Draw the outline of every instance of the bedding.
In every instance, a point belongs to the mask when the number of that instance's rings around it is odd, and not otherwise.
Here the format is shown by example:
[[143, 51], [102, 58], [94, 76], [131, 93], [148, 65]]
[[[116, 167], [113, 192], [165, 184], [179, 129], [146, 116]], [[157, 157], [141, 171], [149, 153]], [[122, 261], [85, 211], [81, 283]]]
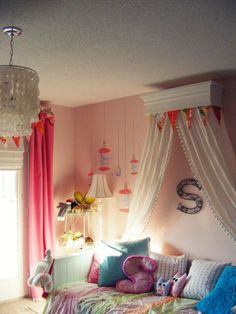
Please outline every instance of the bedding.
[[195, 314], [199, 313], [193, 309], [198, 300], [180, 298], [176, 298], [169, 296], [156, 296], [152, 292], [140, 294], [126, 294], [119, 292], [113, 287], [98, 287], [98, 285], [93, 283], [89, 283], [85, 281], [79, 281], [62, 285], [49, 296], [43, 314], [89, 314], [157, 314], [161, 313], [178, 314]]
[[[136, 255], [125, 256], [130, 254], [130, 247], [133, 250], [147, 249], [149, 245], [149, 238], [133, 243], [122, 243], [122, 246], [118, 247], [106, 243], [109, 252], [104, 254], [105, 265], [108, 266], [105, 273], [108, 280], [114, 280], [114, 274], [121, 269], [125, 270], [124, 275], [127, 273], [125, 265], [127, 266], [128, 273], [134, 273], [142, 271], [141, 265], [132, 262], [137, 260], [153, 261], [150, 265], [157, 264], [157, 271], [153, 272], [161, 276], [157, 279], [153, 278], [153, 287], [151, 291], [143, 290], [138, 294], [127, 290], [124, 294], [124, 290], [118, 291], [112, 284], [101, 286], [101, 282], [91, 283], [87, 281], [92, 270], [91, 264], [95, 263], [93, 257], [94, 251], [85, 251], [77, 256], [63, 257], [55, 260], [53, 272], [54, 291], [49, 295], [46, 306], [43, 313], [46, 314], [162, 314], [192, 314], [197, 313], [198, 305], [204, 307], [211, 295], [208, 293], [213, 290], [215, 285], [228, 263], [217, 263], [212, 261], [202, 260], [194, 260], [190, 263], [190, 268], [186, 279], [186, 273], [182, 271], [187, 270], [186, 256], [163, 256], [160, 254], [151, 255], [152, 258], [145, 256]], [[157, 291], [160, 283], [164, 284], [171, 281], [169, 295], [165, 295]], [[111, 257], [118, 258], [121, 264], [119, 268], [115, 267], [113, 262], [110, 265]], [[101, 277], [101, 271], [102, 259], [99, 259], [98, 265], [95, 265], [98, 270], [95, 275]], [[172, 272], [174, 277], [170, 277], [167, 282], [165, 277], [169, 276]], [[214, 311], [214, 301], [209, 307]], [[126, 264], [127, 260], [133, 263]], [[136, 278], [139, 286], [139, 278]]]

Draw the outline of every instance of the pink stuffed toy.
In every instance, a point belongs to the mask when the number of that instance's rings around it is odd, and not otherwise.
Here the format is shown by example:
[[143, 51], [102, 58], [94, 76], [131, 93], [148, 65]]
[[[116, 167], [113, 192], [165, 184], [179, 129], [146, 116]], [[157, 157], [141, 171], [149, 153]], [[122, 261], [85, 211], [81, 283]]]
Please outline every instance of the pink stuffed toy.
[[157, 266], [157, 262], [151, 258], [146, 256], [133, 255], [126, 258], [123, 264], [123, 272], [129, 279], [120, 280], [116, 284], [116, 289], [121, 292], [128, 293], [141, 293], [148, 292], [152, 289], [154, 281], [153, 278], [152, 273], [156, 270]]
[[177, 297], [181, 294], [182, 290], [184, 287], [186, 283], [187, 279], [187, 275], [185, 274], [181, 275], [178, 271], [173, 277], [172, 280], [172, 284], [170, 293], [172, 297]]

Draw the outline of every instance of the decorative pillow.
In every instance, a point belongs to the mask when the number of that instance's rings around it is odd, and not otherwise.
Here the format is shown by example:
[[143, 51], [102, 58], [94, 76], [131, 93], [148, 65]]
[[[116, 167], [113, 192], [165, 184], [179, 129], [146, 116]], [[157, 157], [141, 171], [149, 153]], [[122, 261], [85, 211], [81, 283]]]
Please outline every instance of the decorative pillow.
[[150, 238], [146, 238], [141, 240], [122, 242], [101, 242], [97, 252], [100, 262], [99, 276], [98, 285], [101, 286], [115, 286], [117, 281], [126, 278], [123, 272], [122, 268], [124, 260], [129, 256], [134, 255], [144, 255], [149, 256], [149, 250]]
[[187, 269], [188, 259], [186, 255], [178, 256], [167, 256], [157, 253], [150, 252], [150, 257], [151, 257], [157, 261], [158, 266], [157, 270], [154, 274], [154, 279], [156, 280], [161, 277], [166, 281], [173, 277], [177, 272], [183, 274], [187, 272]]
[[88, 276], [88, 282], [91, 283], [98, 283], [99, 273], [99, 269], [100, 263], [98, 255], [95, 253], [94, 253], [91, 265]]
[[232, 308], [236, 303], [236, 266], [227, 266], [223, 271], [218, 280], [214, 289], [203, 299], [196, 305], [196, 309], [206, 314], [223, 314], [221, 313], [227, 314], [234, 313]]
[[160, 277], [157, 282], [156, 285], [155, 290], [155, 294], [159, 296], [165, 296], [169, 295], [171, 287], [171, 282], [169, 279], [166, 283], [162, 277]]
[[175, 297], [179, 297], [186, 283], [187, 279], [187, 277], [186, 273], [181, 276], [181, 275], [178, 271], [177, 275], [176, 273], [172, 279], [171, 291], [170, 292], [171, 296]]
[[148, 292], [152, 289], [154, 281], [151, 274], [156, 270], [157, 266], [157, 262], [151, 258], [147, 256], [142, 256], [134, 255], [127, 258], [126, 259], [123, 264], [123, 272], [129, 279], [120, 280], [116, 284], [116, 289], [121, 292], [128, 293], [143, 293]]
[[181, 296], [186, 298], [197, 299], [201, 299], [205, 297], [214, 287], [220, 275], [226, 266], [231, 265], [228, 263], [220, 263], [212, 261], [204, 260], [193, 260], [190, 269], [188, 277], [189, 278], [182, 292]]

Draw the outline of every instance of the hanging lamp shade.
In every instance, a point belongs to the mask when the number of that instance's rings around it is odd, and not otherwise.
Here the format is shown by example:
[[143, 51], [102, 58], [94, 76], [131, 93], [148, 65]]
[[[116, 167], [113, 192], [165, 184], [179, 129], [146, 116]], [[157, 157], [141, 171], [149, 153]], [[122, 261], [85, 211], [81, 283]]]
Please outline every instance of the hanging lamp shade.
[[13, 42], [14, 36], [21, 35], [22, 29], [12, 26], [8, 27], [4, 27], [3, 32], [11, 38], [10, 45], [10, 58], [9, 65], [0, 65], [0, 136], [8, 137], [13, 136], [25, 136], [31, 134], [31, 123], [38, 120], [39, 104], [39, 90], [38, 85], [39, 81], [38, 74], [33, 70], [26, 67], [13, 65]]

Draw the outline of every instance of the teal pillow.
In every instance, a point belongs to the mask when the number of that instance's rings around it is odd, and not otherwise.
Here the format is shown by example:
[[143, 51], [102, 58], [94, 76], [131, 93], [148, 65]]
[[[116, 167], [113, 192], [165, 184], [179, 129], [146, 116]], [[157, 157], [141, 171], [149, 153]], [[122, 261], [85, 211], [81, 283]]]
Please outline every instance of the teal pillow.
[[123, 272], [122, 268], [124, 260], [131, 255], [142, 255], [149, 256], [149, 250], [150, 238], [141, 239], [141, 240], [122, 242], [101, 242], [99, 246], [98, 252], [100, 263], [99, 275], [98, 286], [114, 286], [118, 280], [125, 279], [126, 277]]
[[196, 305], [196, 309], [201, 312], [207, 314], [229, 314], [233, 313], [232, 310], [233, 307], [236, 303], [236, 266], [229, 266], [224, 269], [219, 278], [214, 289], [203, 299]]

